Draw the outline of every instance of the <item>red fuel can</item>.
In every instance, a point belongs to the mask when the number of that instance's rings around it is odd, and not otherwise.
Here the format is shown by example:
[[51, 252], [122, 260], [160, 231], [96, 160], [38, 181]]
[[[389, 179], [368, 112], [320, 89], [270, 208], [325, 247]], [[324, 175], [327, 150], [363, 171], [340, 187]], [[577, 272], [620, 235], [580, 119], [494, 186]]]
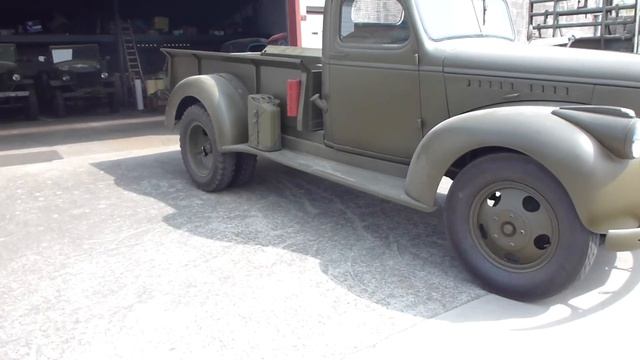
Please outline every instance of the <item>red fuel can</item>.
[[299, 114], [300, 96], [301, 84], [301, 80], [288, 80], [287, 105], [287, 117], [297, 117]]

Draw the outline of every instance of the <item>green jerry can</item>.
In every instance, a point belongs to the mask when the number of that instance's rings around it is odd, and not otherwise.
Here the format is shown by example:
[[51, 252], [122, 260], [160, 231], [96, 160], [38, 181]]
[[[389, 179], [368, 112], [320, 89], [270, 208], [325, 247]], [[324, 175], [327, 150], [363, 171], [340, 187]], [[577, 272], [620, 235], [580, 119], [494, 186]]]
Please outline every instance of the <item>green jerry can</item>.
[[258, 94], [254, 95], [250, 95], [248, 99], [248, 119], [249, 141], [249, 146], [265, 152], [270, 152], [277, 151], [282, 149], [281, 134], [281, 113], [279, 100], [270, 95]]

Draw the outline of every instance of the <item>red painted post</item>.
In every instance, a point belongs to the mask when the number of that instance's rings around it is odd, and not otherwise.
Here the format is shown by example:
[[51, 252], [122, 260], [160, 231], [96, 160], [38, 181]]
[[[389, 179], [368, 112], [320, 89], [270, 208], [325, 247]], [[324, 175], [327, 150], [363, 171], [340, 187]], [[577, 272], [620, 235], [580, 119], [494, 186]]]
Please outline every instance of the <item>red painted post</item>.
[[288, 0], [289, 24], [289, 42], [290, 46], [301, 47], [301, 21], [300, 0]]

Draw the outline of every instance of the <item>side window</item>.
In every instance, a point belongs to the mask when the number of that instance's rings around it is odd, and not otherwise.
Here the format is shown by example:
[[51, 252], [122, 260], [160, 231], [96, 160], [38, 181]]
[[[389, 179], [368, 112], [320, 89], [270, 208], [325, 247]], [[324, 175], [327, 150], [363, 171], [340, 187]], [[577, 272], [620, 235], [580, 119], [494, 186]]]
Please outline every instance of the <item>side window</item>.
[[342, 4], [340, 38], [342, 42], [350, 44], [404, 44], [410, 39], [410, 29], [402, 5], [396, 0], [343, 0]]

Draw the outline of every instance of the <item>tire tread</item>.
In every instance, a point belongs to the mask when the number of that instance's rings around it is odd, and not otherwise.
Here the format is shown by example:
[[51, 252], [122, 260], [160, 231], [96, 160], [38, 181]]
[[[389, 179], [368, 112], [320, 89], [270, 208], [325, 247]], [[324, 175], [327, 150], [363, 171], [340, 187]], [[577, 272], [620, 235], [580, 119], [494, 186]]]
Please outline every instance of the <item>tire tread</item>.
[[[187, 170], [193, 181], [199, 189], [208, 192], [218, 192], [227, 188], [233, 179], [235, 172], [236, 158], [235, 154], [228, 154], [217, 152], [217, 145], [215, 142], [214, 130], [209, 115], [202, 105], [196, 104], [188, 108], [184, 113], [181, 122], [182, 127], [180, 139], [180, 145], [183, 162]], [[212, 153], [214, 160], [213, 173], [207, 178], [202, 180], [195, 176], [193, 171], [190, 167], [188, 156], [185, 131], [192, 122], [197, 122], [208, 130], [213, 146], [216, 151]]]

